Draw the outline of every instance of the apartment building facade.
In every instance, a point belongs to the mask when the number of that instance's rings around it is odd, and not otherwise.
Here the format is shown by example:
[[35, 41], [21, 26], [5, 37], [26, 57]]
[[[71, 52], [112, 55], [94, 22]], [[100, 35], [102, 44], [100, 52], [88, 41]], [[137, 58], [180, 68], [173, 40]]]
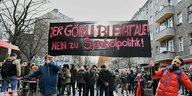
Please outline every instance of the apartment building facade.
[[192, 55], [192, 0], [148, 0], [144, 5], [143, 7], [139, 9], [139, 11], [135, 13], [131, 20], [148, 20], [149, 26], [150, 28], [151, 46], [152, 57], [155, 62], [160, 64], [160, 66], [164, 66], [165, 65], [170, 64], [171, 60], [176, 56], [179, 56], [184, 59], [185, 63], [190, 64], [192, 60], [191, 61]]
[[[41, 63], [39, 64], [43, 64], [44, 62], [44, 58], [45, 54], [48, 54], [48, 38], [50, 23], [59, 22], [72, 22], [73, 20], [73, 18], [71, 18], [68, 16], [64, 14], [57, 9], [54, 9], [41, 16], [35, 19], [40, 21], [38, 23], [37, 21], [34, 25], [34, 33], [39, 34], [40, 34], [41, 38], [42, 38], [40, 44], [44, 44], [43, 45], [33, 59], [32, 62], [36, 62], [37, 61]], [[56, 56], [55, 59], [56, 63], [58, 60], [58, 64], [62, 59], [62, 62], [66, 61], [64, 62], [69, 62], [70, 60], [70, 56]], [[36, 42], [40, 42], [38, 41], [34, 41], [34, 43]], [[25, 58], [25, 56], [22, 57]], [[26, 62], [26, 59], [25, 60]]]

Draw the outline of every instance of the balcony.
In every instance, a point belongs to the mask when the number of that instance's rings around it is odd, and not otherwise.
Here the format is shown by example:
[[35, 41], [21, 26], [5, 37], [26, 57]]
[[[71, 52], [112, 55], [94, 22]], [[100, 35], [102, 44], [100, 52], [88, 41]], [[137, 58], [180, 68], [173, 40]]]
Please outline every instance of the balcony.
[[161, 53], [155, 56], [155, 61], [159, 62], [163, 61], [172, 60], [175, 56], [175, 52], [171, 52], [168, 51]]
[[175, 36], [175, 32], [173, 27], [169, 27], [171, 28], [166, 28], [158, 33], [154, 36], [155, 40], [160, 42]]
[[155, 19], [156, 23], [161, 23], [162, 22], [173, 15], [174, 13], [174, 7], [172, 6], [165, 6], [163, 9], [156, 14]]

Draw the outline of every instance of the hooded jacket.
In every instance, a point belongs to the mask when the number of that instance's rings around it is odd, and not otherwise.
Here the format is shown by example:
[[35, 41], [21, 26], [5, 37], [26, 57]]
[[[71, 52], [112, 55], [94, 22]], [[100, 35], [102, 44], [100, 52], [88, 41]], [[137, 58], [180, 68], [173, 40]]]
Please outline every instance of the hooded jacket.
[[[156, 95], [154, 96], [178, 96], [179, 85], [178, 80], [178, 73], [179, 73], [183, 70], [181, 69], [171, 72], [170, 70], [170, 66], [169, 65], [165, 71], [164, 72], [162, 76], [163, 68], [156, 72], [155, 71], [155, 75], [151, 78], [156, 79], [161, 78], [159, 84], [159, 85], [157, 89]], [[191, 93], [192, 91], [192, 83], [188, 78], [184, 72], [182, 72], [181, 75], [180, 79], [180, 83], [184, 85]]]
[[[15, 59], [13, 57], [9, 57], [3, 61], [2, 65], [8, 60], [9, 61], [15, 60], [12, 62], [12, 64], [16, 65], [16, 76], [19, 77], [21, 73], [20, 61], [18, 59], [14, 60]], [[11, 70], [10, 69], [10, 71], [11, 71]]]

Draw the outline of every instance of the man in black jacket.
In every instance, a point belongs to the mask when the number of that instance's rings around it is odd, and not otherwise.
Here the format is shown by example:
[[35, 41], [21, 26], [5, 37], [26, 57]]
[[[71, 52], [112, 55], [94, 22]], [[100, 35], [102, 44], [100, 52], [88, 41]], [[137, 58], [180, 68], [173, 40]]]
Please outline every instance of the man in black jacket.
[[[91, 69], [89, 71], [86, 76], [89, 77], [86, 83], [86, 96], [94, 96], [94, 87], [96, 75], [97, 73], [96, 72], [97, 66], [95, 65], [93, 65]], [[88, 95], [89, 93], [89, 89], [90, 91], [90, 95]]]
[[100, 87], [100, 96], [103, 96], [103, 90], [105, 90], [105, 96], [109, 96], [109, 83], [112, 78], [112, 75], [110, 71], [106, 69], [106, 66], [104, 65], [101, 66], [101, 72], [100, 70], [98, 82]]

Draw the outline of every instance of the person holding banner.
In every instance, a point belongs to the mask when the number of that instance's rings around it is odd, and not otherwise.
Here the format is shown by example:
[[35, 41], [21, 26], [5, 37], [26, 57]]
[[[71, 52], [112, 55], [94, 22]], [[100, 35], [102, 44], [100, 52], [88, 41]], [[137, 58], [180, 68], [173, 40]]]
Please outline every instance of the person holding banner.
[[58, 72], [60, 69], [60, 67], [56, 65], [55, 64], [53, 61], [53, 57], [49, 55], [46, 55], [45, 58], [45, 65], [41, 67], [36, 71], [30, 74], [20, 78], [18, 78], [18, 80], [27, 79], [39, 76], [40, 74], [40, 92], [39, 96], [57, 96], [57, 88], [58, 76]]
[[184, 61], [180, 58], [176, 57], [172, 62], [171, 65], [170, 65], [155, 72], [154, 67], [154, 63], [151, 59], [150, 64], [151, 68], [152, 72], [151, 71], [152, 77], [153, 79], [157, 79], [160, 78], [160, 81], [158, 86], [157, 91], [155, 96], [178, 96], [178, 92], [180, 83], [184, 85], [191, 93], [192, 91], [192, 83], [187, 76], [183, 71], [181, 67], [184, 63]]

